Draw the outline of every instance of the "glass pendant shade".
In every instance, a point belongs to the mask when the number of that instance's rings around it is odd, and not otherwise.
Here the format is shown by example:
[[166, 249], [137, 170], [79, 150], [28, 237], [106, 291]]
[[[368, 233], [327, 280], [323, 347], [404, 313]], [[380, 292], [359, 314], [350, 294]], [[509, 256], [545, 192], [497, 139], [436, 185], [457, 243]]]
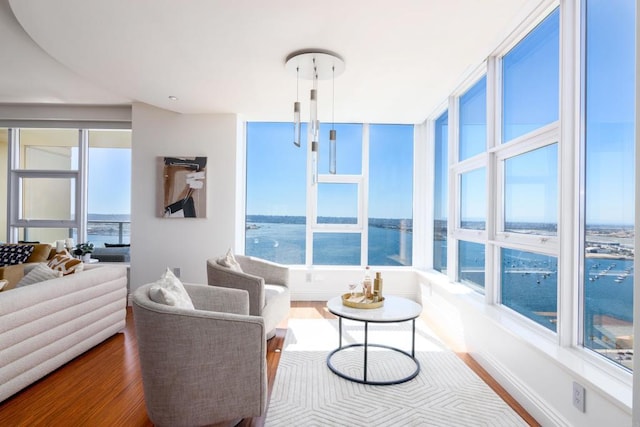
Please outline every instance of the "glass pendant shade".
[[332, 129], [331, 131], [330, 129], [330, 136], [329, 140], [330, 144], [329, 169], [330, 174], [336, 174], [336, 130]]
[[294, 104], [294, 144], [298, 147], [300, 147], [301, 143], [301, 132], [300, 109], [300, 102], [296, 101]]
[[318, 142], [316, 141], [312, 141], [311, 145], [312, 151], [311, 156], [312, 180], [312, 184], [317, 184], [318, 180]]
[[312, 141], [318, 141], [319, 129], [319, 122], [317, 116], [317, 89], [311, 89], [310, 94], [310, 118], [309, 125], [311, 132]]

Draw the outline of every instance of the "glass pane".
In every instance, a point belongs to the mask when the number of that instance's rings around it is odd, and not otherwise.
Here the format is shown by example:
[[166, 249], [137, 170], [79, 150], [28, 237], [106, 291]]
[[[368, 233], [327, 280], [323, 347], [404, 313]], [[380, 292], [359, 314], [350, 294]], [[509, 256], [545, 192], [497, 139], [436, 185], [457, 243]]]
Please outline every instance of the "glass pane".
[[559, 114], [559, 10], [557, 9], [521, 41], [504, 57], [502, 62], [503, 70], [503, 107], [503, 123], [502, 142], [507, 142], [515, 138], [558, 120]]
[[485, 230], [486, 226], [486, 168], [480, 168], [460, 175], [460, 227], [467, 229]]
[[[291, 123], [270, 123], [252, 122], [247, 124], [247, 161], [245, 254], [254, 256], [285, 264], [305, 264], [306, 236], [305, 232], [306, 216], [306, 169], [307, 143], [297, 148], [293, 143], [293, 127]], [[306, 135], [306, 124], [301, 131]]]
[[557, 143], [513, 157], [504, 161], [505, 180], [504, 211], [504, 231], [529, 234], [552, 235], [557, 235], [558, 177]]
[[78, 157], [79, 131], [76, 129], [21, 129], [19, 135], [19, 147], [20, 169], [57, 170], [78, 170]]
[[356, 224], [358, 215], [358, 184], [353, 184], [319, 183], [318, 188], [317, 215], [317, 222], [320, 224]]
[[485, 244], [463, 241], [458, 241], [458, 280], [464, 284], [469, 284], [481, 287], [483, 294], [485, 283]]
[[434, 225], [433, 268], [444, 273], [447, 271], [447, 228], [448, 206], [448, 113], [446, 112], [436, 120], [435, 127], [435, 154], [434, 177]]
[[460, 132], [459, 159], [461, 161], [486, 151], [486, 139], [487, 135], [486, 124], [487, 119], [486, 110], [486, 76], [480, 80], [460, 98]]
[[370, 125], [369, 163], [369, 190], [368, 265], [412, 265], [413, 160], [413, 125]]
[[48, 243], [53, 245], [58, 240], [64, 240], [68, 238], [72, 238], [74, 242], [77, 242], [77, 228], [40, 228], [26, 227], [24, 228], [17, 228], [19, 241]]
[[501, 253], [501, 303], [546, 328], [556, 332], [557, 318], [557, 258], [539, 254], [517, 250], [502, 248]]
[[0, 242], [7, 242], [7, 237], [6, 233], [7, 225], [7, 188], [6, 181], [8, 176], [8, 172], [7, 168], [8, 164], [8, 128], [0, 128], [0, 177], [2, 177], [0, 181], [5, 182], [5, 185], [0, 185]]
[[[362, 173], [362, 124], [336, 124], [333, 126], [337, 133], [336, 138], [336, 174], [353, 174], [358, 175]], [[331, 123], [321, 123], [320, 130], [319, 165], [318, 173], [323, 174], [329, 174], [329, 132], [332, 127]], [[305, 127], [302, 132], [305, 132]]]
[[92, 242], [97, 247], [101, 247], [104, 243], [117, 244], [130, 244], [130, 211], [131, 189], [131, 130], [90, 130], [89, 135], [88, 185], [88, 241]]
[[20, 204], [19, 219], [24, 220], [75, 220], [75, 190], [76, 180], [73, 178], [20, 178]]
[[588, 0], [586, 4], [586, 56], [585, 191], [585, 250], [583, 287], [584, 307], [583, 345], [631, 369], [633, 346], [634, 228], [635, 202], [635, 138], [634, 134], [635, 120], [635, 29], [636, 3], [632, 0]]
[[361, 265], [361, 237], [360, 233], [314, 233], [313, 238], [313, 265]]

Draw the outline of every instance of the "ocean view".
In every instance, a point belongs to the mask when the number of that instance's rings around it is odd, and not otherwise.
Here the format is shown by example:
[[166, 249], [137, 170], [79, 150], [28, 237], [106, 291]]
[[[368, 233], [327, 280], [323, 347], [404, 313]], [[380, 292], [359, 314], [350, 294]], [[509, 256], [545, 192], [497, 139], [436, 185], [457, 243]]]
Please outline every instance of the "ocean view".
[[116, 215], [118, 214], [88, 214], [88, 221], [87, 240], [92, 243], [97, 247], [103, 247], [105, 243], [117, 244], [119, 243], [130, 244], [130, 215], [126, 214]]

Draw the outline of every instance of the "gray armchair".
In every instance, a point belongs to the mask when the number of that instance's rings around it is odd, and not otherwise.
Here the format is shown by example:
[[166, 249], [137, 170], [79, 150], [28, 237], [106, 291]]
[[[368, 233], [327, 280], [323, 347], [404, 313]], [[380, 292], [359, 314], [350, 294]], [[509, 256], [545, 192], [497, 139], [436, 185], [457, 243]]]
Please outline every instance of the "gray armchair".
[[199, 285], [184, 284], [196, 310], [178, 308], [153, 302], [148, 296], [151, 283], [136, 290], [132, 298], [134, 321], [139, 351], [145, 401], [149, 418], [157, 426], [184, 426], [205, 425], [262, 416], [266, 412], [267, 391], [265, 323], [261, 317], [249, 315], [249, 299], [246, 291]]
[[249, 291], [249, 314], [263, 317], [265, 322], [266, 338], [270, 340], [275, 334], [276, 326], [287, 317], [290, 309], [289, 270], [287, 266], [254, 257], [239, 255], [233, 255], [243, 271], [237, 271], [233, 269], [219, 264], [216, 259], [207, 259], [207, 270], [208, 284], [214, 286], [241, 289]]

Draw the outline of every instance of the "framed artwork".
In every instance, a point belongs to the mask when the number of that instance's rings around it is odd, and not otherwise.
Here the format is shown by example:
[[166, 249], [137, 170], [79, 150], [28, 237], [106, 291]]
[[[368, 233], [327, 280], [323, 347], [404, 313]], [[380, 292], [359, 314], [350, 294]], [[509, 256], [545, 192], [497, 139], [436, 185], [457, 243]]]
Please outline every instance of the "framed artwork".
[[159, 216], [166, 218], [206, 218], [206, 169], [207, 157], [158, 157], [161, 181], [158, 187], [161, 193], [158, 198], [159, 202]]

